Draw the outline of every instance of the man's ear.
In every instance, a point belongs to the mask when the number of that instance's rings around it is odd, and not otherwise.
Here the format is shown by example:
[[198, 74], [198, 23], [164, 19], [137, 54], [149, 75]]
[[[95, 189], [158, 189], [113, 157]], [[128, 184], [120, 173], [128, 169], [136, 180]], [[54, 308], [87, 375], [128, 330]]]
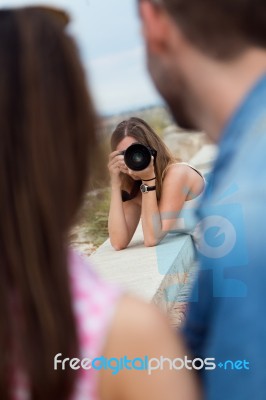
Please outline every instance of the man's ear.
[[167, 38], [169, 38], [169, 25], [170, 23], [169, 18], [165, 11], [162, 8], [155, 5], [150, 1], [142, 0], [139, 5], [139, 10], [142, 23], [142, 33], [146, 44], [150, 51], [154, 53], [160, 53], [167, 45]]

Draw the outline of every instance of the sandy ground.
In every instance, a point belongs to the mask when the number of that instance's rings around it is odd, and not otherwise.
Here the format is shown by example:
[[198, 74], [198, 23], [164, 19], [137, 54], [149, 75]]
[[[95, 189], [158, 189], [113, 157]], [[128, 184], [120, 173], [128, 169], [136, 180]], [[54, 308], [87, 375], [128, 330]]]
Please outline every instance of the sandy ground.
[[87, 256], [89, 256], [95, 252], [97, 250], [98, 246], [95, 245], [88, 236], [85, 232], [85, 228], [81, 225], [82, 226], [76, 226], [72, 231], [70, 237], [70, 245], [75, 249], [76, 249], [83, 254]]

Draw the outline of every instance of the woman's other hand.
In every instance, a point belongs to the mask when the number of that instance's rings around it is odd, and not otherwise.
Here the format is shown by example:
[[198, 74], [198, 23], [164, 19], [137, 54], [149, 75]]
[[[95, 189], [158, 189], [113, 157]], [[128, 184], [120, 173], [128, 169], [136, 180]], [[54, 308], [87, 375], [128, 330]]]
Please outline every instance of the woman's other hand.
[[126, 173], [128, 173], [128, 169], [125, 164], [124, 159], [124, 155], [122, 155], [120, 151], [113, 151], [109, 156], [109, 160], [108, 167], [111, 179], [111, 185], [116, 185], [121, 186], [121, 172]]

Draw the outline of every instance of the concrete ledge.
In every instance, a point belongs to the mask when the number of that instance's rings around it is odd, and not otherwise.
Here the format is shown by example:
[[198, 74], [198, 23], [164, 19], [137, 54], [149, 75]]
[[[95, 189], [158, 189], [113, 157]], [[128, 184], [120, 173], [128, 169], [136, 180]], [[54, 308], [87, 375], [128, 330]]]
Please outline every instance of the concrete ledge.
[[196, 254], [192, 236], [184, 234], [175, 235], [169, 234], [164, 239], [156, 248], [157, 258], [157, 265], [162, 278], [161, 283], [153, 297], [152, 301], [168, 312], [177, 304], [186, 302], [194, 279], [194, 275], [197, 269], [195, 258]]
[[128, 291], [148, 301], [154, 301], [163, 308], [168, 308], [167, 302], [176, 301], [177, 295], [174, 299], [168, 290], [173, 291], [173, 286], [177, 287], [176, 294], [181, 289], [182, 285], [194, 263], [194, 248], [192, 239], [190, 235], [182, 234], [168, 234], [160, 244], [155, 247], [146, 248], [143, 244], [143, 235], [140, 223], [129, 247], [117, 252], [112, 248], [109, 238], [90, 258], [98, 272], [105, 280], [119, 284]]

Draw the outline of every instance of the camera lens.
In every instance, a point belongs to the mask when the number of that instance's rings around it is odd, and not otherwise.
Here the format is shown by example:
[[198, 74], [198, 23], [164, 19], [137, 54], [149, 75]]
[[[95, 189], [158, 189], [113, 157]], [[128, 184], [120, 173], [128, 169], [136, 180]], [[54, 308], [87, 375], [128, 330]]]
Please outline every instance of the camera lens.
[[151, 150], [144, 145], [135, 143], [137, 144], [135, 144], [130, 145], [125, 152], [124, 159], [126, 164], [129, 169], [136, 171], [140, 171], [146, 169], [149, 165], [151, 161]]
[[134, 153], [132, 159], [133, 162], [138, 164], [143, 162], [143, 154], [139, 153]]

